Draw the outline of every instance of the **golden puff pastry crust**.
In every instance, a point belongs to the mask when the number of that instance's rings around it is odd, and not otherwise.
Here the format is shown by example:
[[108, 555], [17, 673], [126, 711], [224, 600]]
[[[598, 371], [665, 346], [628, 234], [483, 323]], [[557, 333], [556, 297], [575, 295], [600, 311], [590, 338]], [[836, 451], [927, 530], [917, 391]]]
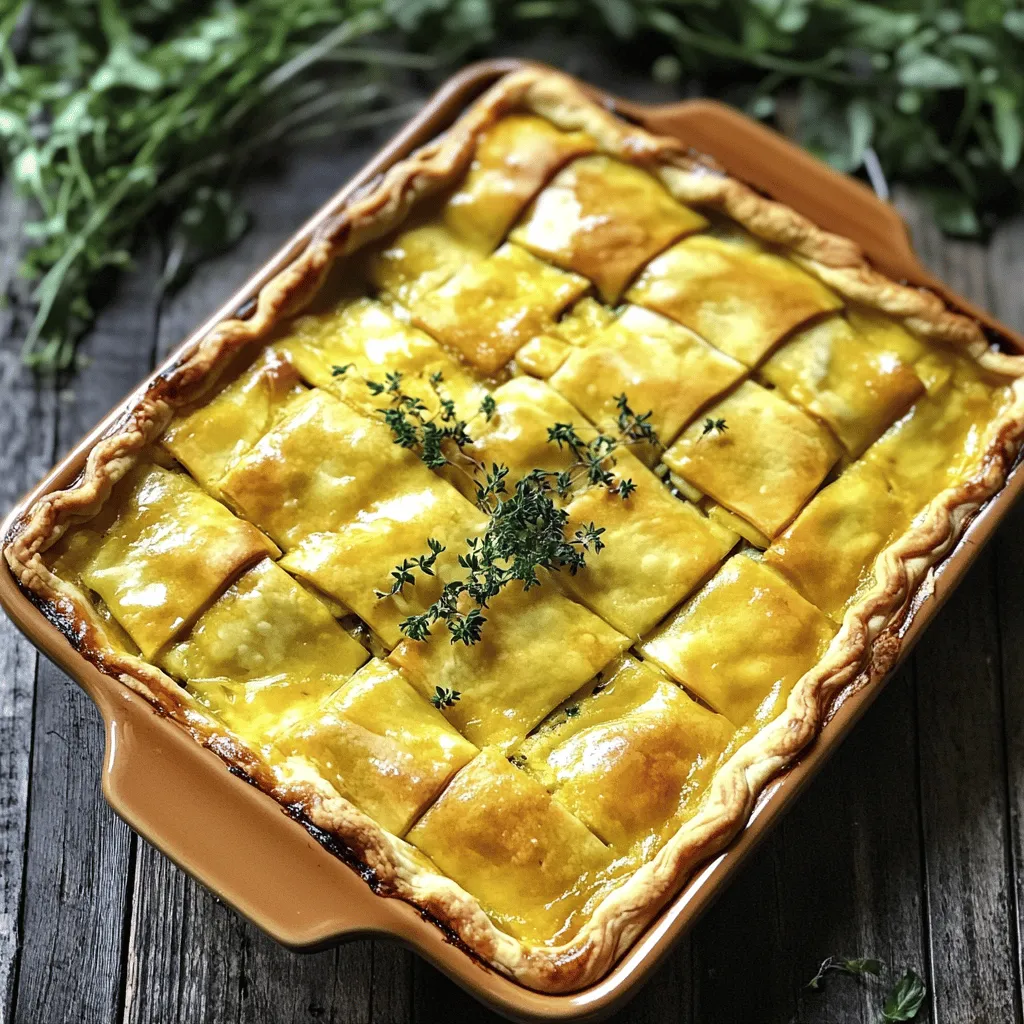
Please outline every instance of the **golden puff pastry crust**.
[[541, 257], [592, 280], [601, 299], [610, 304], [617, 302], [629, 281], [649, 259], [679, 237], [701, 229], [707, 222], [701, 215], [674, 200], [654, 177], [637, 167], [600, 153], [571, 162], [538, 196], [521, 224], [511, 232], [511, 239]]
[[553, 718], [549, 725], [533, 734], [519, 749], [520, 763], [550, 789], [558, 800], [620, 854], [651, 839], [653, 833], [677, 828], [701, 793], [701, 783], [733, 737], [734, 729], [724, 717], [697, 703], [649, 662], [627, 655], [607, 668], [590, 693]]
[[782, 257], [743, 240], [701, 233], [683, 241], [649, 264], [629, 293], [630, 300], [677, 320], [747, 366], [755, 366], [781, 338], [813, 317], [842, 307], [840, 300], [812, 276]]
[[570, 352], [550, 379], [551, 386], [576, 405], [596, 424], [605, 429], [616, 420], [615, 394], [627, 393], [635, 408], [652, 411], [652, 422], [663, 444], [670, 444], [695, 413], [738, 382], [745, 374], [744, 366], [677, 323], [641, 307], [630, 305], [610, 323], [578, 337], [576, 350]]
[[[139, 693], [271, 795], [332, 836], [373, 873], [382, 894], [404, 898], [445, 926], [480, 959], [526, 986], [553, 993], [577, 990], [604, 976], [701, 862], [721, 851], [744, 826], [762, 789], [816, 737], [836, 697], [885, 673], [900, 651], [899, 630], [916, 590], [985, 501], [1004, 484], [1024, 434], [1023, 361], [994, 350], [977, 323], [946, 308], [936, 295], [886, 279], [855, 246], [690, 155], [682, 144], [619, 120], [560, 74], [528, 68], [503, 77], [442, 136], [398, 163], [318, 231], [304, 252], [261, 289], [250, 317], [219, 323], [149, 388], [92, 449], [79, 480], [34, 502], [5, 542], [4, 556], [23, 589], [65, 626], [70, 641], [104, 671]], [[657, 627], [639, 648], [677, 677], [657, 676], [601, 721], [595, 674], [611, 670], [632, 639], [548, 581], [531, 596], [507, 590], [494, 604], [487, 645], [456, 650], [447, 638], [401, 644], [353, 674], [320, 673], [311, 714], [264, 745], [227, 724], [223, 708], [254, 682], [246, 665], [186, 688], [157, 666], [164, 652], [179, 675], [195, 633], [259, 560], [297, 552], [314, 536], [340, 537], [381, 503], [448, 484], [394, 444], [361, 395], [334, 380], [333, 341], [311, 336], [277, 350], [297, 371], [284, 389], [241, 383], [210, 396], [238, 359], [281, 340], [283, 328], [316, 297], [331, 268], [348, 258], [365, 267], [379, 303], [398, 303], [419, 335], [396, 337], [396, 352], [445, 360], [469, 396], [485, 374], [533, 367], [553, 380], [616, 317], [604, 304], [621, 296], [693, 333], [734, 376], [665, 418], [672, 471], [773, 541], [762, 563], [748, 552], [733, 555]], [[925, 388], [903, 415], [895, 399], [866, 434], [835, 439], [850, 402], [826, 401], [816, 377], [791, 399], [741, 376], [784, 349], [793, 332], [841, 309], [867, 347], [894, 352]], [[813, 592], [793, 551], [830, 527], [827, 500], [859, 481], [840, 460], [870, 442], [862, 457], [907, 520], [842, 564], [859, 585], [851, 602]], [[749, 630], [766, 603], [799, 640], [799, 658], [780, 647], [767, 670], [745, 653], [745, 689], [723, 679], [695, 628], [717, 600], [737, 631]], [[600, 804], [573, 746], [613, 742], [658, 766], [655, 808], [631, 820]], [[686, 746], [689, 758], [716, 761], [686, 813], [668, 812], [687, 758], [665, 759]], [[529, 745], [559, 725], [572, 720], [550, 748], [567, 747], [565, 780], [530, 770]], [[623, 871], [612, 851], [647, 830], [663, 811], [678, 825]], [[541, 296], [488, 272], [505, 259], [550, 271]], [[174, 606], [144, 619], [131, 611], [146, 586], [180, 580]], [[482, 309], [480, 333], [450, 319], [434, 297], [446, 288]], [[597, 371], [629, 383], [630, 348], [598, 341]], [[358, 774], [373, 757], [351, 757], [355, 735], [404, 777], [397, 786]], [[152, 533], [169, 522], [182, 555], [164, 570]], [[211, 490], [151, 458], [159, 440]], [[217, 450], [199, 443], [207, 467], [187, 452], [186, 436], [218, 431]], [[773, 464], [765, 423], [780, 425], [788, 449]], [[440, 681], [461, 686], [461, 701], [431, 708]], [[606, 205], [614, 217], [572, 219], [567, 196], [585, 210]], [[367, 338], [352, 337], [360, 373], [373, 373]], [[379, 686], [399, 711], [385, 722], [372, 695]], [[731, 468], [726, 445], [740, 440], [743, 475]], [[359, 657], [317, 613], [333, 644]], [[596, 404], [580, 412], [599, 426], [606, 413]], [[730, 233], [705, 228], [724, 219], [737, 227]], [[525, 769], [509, 760], [525, 742]], [[783, 496], [754, 493], [752, 478]], [[761, 720], [741, 719], [753, 706], [765, 709]], [[145, 508], [124, 494], [153, 494]], [[614, 768], [630, 780], [628, 756]]]
[[801, 409], [751, 380], [745, 380], [732, 393], [708, 408], [706, 419], [694, 421], [665, 454], [664, 463], [695, 487], [746, 520], [768, 537], [776, 535], [808, 500], [839, 457], [840, 447], [828, 430]]
[[514, 585], [490, 601], [486, 613], [486, 626], [481, 641], [471, 646], [455, 643], [440, 630], [426, 641], [402, 640], [389, 659], [401, 668], [422, 693], [428, 697], [438, 685], [460, 692], [461, 698], [445, 715], [477, 746], [494, 745], [506, 750], [519, 741], [553, 709], [629, 646], [629, 639], [582, 606], [564, 596], [551, 580], [545, 580], [540, 587], [528, 592]]
[[288, 763], [285, 770], [295, 772], [298, 760], [310, 763], [336, 790], [396, 836], [404, 835], [443, 790], [447, 781], [477, 755], [477, 748], [447, 723], [441, 713], [416, 692], [396, 668], [374, 658], [276, 737], [277, 745], [295, 760]]

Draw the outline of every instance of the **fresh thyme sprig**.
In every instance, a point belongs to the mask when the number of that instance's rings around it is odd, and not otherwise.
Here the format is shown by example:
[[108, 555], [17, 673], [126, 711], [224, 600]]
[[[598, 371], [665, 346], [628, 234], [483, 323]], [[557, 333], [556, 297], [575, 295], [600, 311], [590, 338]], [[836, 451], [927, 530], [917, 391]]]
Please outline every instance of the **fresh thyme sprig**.
[[826, 975], [830, 972], [836, 972], [854, 975], [868, 975], [879, 976], [883, 966], [881, 961], [876, 958], [850, 958], [834, 956], [828, 956], [820, 965], [814, 977], [804, 987], [816, 991], [820, 989]]
[[[423, 401], [404, 390], [402, 374], [391, 372], [381, 381], [366, 379], [366, 385], [374, 396], [387, 398], [388, 406], [379, 411], [396, 444], [415, 451], [429, 468], [453, 467], [474, 482], [476, 504], [489, 518], [482, 536], [466, 538], [464, 550], [457, 555], [464, 576], [445, 583], [439, 597], [422, 613], [404, 618], [399, 627], [410, 640], [425, 641], [436, 623], [444, 621], [453, 643], [474, 644], [480, 640], [489, 602], [511, 583], [521, 583], [525, 591], [540, 585], [540, 571], [568, 571], [572, 576], [585, 567], [587, 555], [602, 551], [604, 528], [592, 522], [567, 535], [569, 519], [565, 504], [578, 487], [600, 486], [627, 502], [636, 491], [635, 482], [615, 475], [616, 451], [623, 446], [643, 443], [661, 447], [649, 413], [639, 414], [632, 409], [625, 394], [615, 397], [617, 434], [596, 433], [585, 440], [570, 423], [556, 423], [548, 429], [548, 442], [571, 452], [574, 460], [564, 471], [533, 469], [509, 487], [509, 467], [494, 462], [489, 469], [466, 450], [473, 440], [468, 422], [458, 417], [454, 402], [445, 395], [441, 372], [427, 378], [439, 406], [432, 414]], [[406, 558], [392, 570], [390, 589], [374, 591], [379, 600], [392, 597], [417, 584], [418, 575], [434, 577], [436, 559], [446, 548], [436, 538], [427, 538], [428, 552]], [[483, 398], [477, 416], [490, 421], [497, 408], [493, 396]], [[349, 374], [352, 364], [335, 367], [335, 375]]]
[[[517, 581], [526, 591], [540, 585], [539, 571], [568, 571], [572, 576], [585, 566], [587, 552], [597, 553], [605, 547], [600, 535], [605, 531], [592, 522], [567, 538], [568, 512], [554, 501], [554, 495], [563, 496], [552, 480], [562, 475], [535, 469], [516, 482], [514, 491], [509, 493], [504, 483], [507, 467], [494, 465], [482, 490], [489, 494], [481, 506], [490, 519], [482, 536], [465, 538], [465, 549], [458, 556], [458, 563], [466, 575], [445, 584], [439, 598], [422, 613], [408, 617], [399, 624], [403, 633], [412, 640], [426, 641], [434, 624], [443, 620], [451, 636], [451, 642], [472, 645], [479, 641], [486, 618], [482, 611], [506, 587]], [[438, 542], [427, 539], [432, 552]], [[396, 578], [397, 592], [405, 585]], [[406, 573], [412, 560], [403, 561]]]
[[720, 435], [724, 433], [728, 430], [727, 421], [723, 418], [713, 419], [709, 417], [705, 419], [702, 425], [702, 430], [699, 440], [712, 433]]
[[[426, 377], [437, 407], [432, 414], [422, 399], [408, 393], [404, 388], [404, 376], [400, 371], [386, 372], [383, 382], [360, 376], [352, 363], [332, 366], [332, 376], [359, 376], [373, 397], [383, 397], [389, 406], [379, 410], [386, 425], [390, 428], [394, 441], [402, 447], [415, 451], [428, 467], [436, 469], [449, 465], [473, 478], [484, 470], [484, 465], [464, 451], [472, 440], [469, 431], [469, 422], [458, 417], [455, 403], [445, 391], [443, 373], [439, 371]], [[495, 412], [496, 402], [488, 393], [481, 402], [477, 415], [489, 421]]]
[[448, 687], [436, 686], [434, 694], [429, 698], [432, 705], [439, 710], [453, 706], [461, 699], [461, 692]]

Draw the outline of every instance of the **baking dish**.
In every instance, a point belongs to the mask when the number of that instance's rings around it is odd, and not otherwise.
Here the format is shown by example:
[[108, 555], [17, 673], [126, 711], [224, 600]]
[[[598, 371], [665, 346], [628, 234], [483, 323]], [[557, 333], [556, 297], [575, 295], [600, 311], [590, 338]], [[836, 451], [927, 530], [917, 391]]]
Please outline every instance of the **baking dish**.
[[[673, 906], [673, 907], [662, 920], [672, 917], [672, 912], [678, 907], [687, 907], [694, 908], [699, 905], [701, 901], [698, 894], [699, 890], [692, 892], [693, 886], [692, 884], [678, 901]], [[745, 173], [743, 169], [738, 164], [729, 164], [729, 159], [716, 152], [713, 145], [699, 147], [709, 149], [725, 163], [728, 169], [739, 173], [741, 177], [745, 177], [759, 184], [756, 174], [752, 172]], [[729, 115], [720, 112], [716, 114], [715, 109], [704, 106], [700, 108], [697, 112], [706, 122], [709, 119], [713, 120], [716, 115], [720, 118], [725, 118], [725, 122], [723, 126], [728, 125]], [[768, 799], [761, 802], [758, 813], [756, 816], [758, 821], [765, 820], [766, 816], [766, 809], [769, 804], [777, 806], [778, 800]], [[885, 267], [891, 273], [895, 272], [899, 276], [914, 280], [913, 267], [904, 267], [901, 273], [898, 269], [894, 271], [889, 267]], [[770, 145], [768, 141], [758, 141], [756, 147], [762, 159], [765, 154], [770, 149]], [[780, 198], [787, 199], [793, 205], [800, 209], [801, 203], [786, 196], [782, 193], [782, 185], [779, 185], [776, 191]], [[946, 578], [951, 574], [952, 563], [947, 563], [944, 572], [940, 575], [940, 579]], [[827, 217], [819, 213], [816, 218], [830, 227], [837, 226], [828, 221]], [[249, 909], [251, 914], [251, 907], [248, 908], [244, 900], [237, 896], [233, 900], [241, 906], [243, 910]], [[739, 129], [731, 130], [731, 137], [734, 141], [741, 133]], [[976, 532], [984, 521], [983, 518], [974, 523], [973, 528]], [[914, 620], [914, 625], [923, 618], [923, 611], [919, 611]], [[210, 801], [205, 801], [207, 813], [212, 813], [213, 807]], [[74, 467], [68, 466], [68, 475], [63, 478], [66, 481], [70, 476], [74, 474]], [[620, 968], [630, 962], [633, 954], [631, 952], [620, 966]], [[699, 883], [700, 879], [708, 876], [708, 869], [701, 873], [700, 877], [696, 881]], [[113, 764], [117, 764], [117, 756], [109, 757], [108, 758]], [[668, 127], [658, 124], [652, 125], [663, 131]], [[910, 643], [909, 634], [902, 645], [904, 648]], [[116, 756], [117, 751], [117, 743], [112, 743], [111, 747]], [[825, 735], [829, 736], [834, 734], [834, 724], [828, 728], [833, 731], [831, 731]], [[1013, 487], [1013, 481], [1004, 493], [1004, 497]], [[847, 229], [847, 232], [855, 237], [857, 236], [857, 232]], [[646, 946], [647, 938], [641, 940], [640, 947]], [[58, 480], [53, 480], [49, 482], [54, 486], [59, 486]], [[597, 991], [602, 987], [599, 985], [590, 990], [592, 993]], [[578, 1006], [568, 1012], [578, 1012], [582, 1007]], [[229, 888], [225, 893], [231, 900], [232, 894]], [[656, 932], [660, 924], [659, 922], [649, 935]], [[253, 913], [252, 915], [255, 919], [260, 920], [259, 914]], [[864, 221], [870, 224], [871, 218], [865, 216]], [[760, 130], [751, 127], [746, 130], [756, 132]], [[801, 179], [805, 184], [808, 179], [804, 174]], [[635, 115], [642, 119], [643, 115], [641, 111]], [[809, 758], [806, 759], [805, 764], [814, 756], [813, 751]], [[77, 455], [81, 457], [84, 450], [80, 449]], [[684, 136], [689, 141], [695, 141], [695, 139]], [[890, 220], [890, 228], [895, 228], [895, 226]], [[993, 506], [986, 510], [986, 514], [992, 510]], [[281, 930], [277, 928], [276, 933], [281, 935]], [[730, 854], [726, 857], [732, 857], [734, 862], [736, 858]], [[890, 248], [889, 253], [891, 258], [893, 249]], [[819, 747], [823, 747], [827, 745], [823, 742]], [[286, 932], [283, 937], [287, 938], [289, 937]], [[181, 859], [188, 862], [188, 859], [182, 857]], [[131, 810], [131, 807], [126, 807], [125, 810]], [[867, 247], [871, 252], [870, 244]], [[959, 303], [962, 309], [964, 304]], [[202, 876], [201, 870], [196, 873], [198, 873]], [[716, 867], [718, 862], [711, 867]], [[721, 137], [725, 138], [725, 132]], [[766, 136], [766, 139], [770, 139], [770, 136]], [[884, 229], [880, 229], [884, 235]], [[110, 776], [116, 775], [116, 771]], [[131, 818], [130, 814], [125, 815]], [[850, 183], [846, 183], [848, 188]], [[109, 687], [109, 682], [105, 684]], [[294, 936], [291, 941], [295, 941]], [[618, 969], [613, 973], [618, 973]], [[1001, 496], [1000, 501], [1004, 500]], [[114, 733], [118, 731], [115, 728]], [[781, 790], [783, 787], [777, 787]], [[738, 123], [742, 124], [742, 120]], [[793, 160], [797, 160], [794, 156]], [[272, 931], [276, 929], [270, 928]], [[908, 274], [908, 269], [911, 271]], [[915, 279], [920, 281], [920, 278]], [[961, 549], [964, 547], [961, 544]], [[164, 809], [166, 812], [166, 805]], [[108, 750], [108, 756], [110, 753]], [[581, 995], [579, 998], [583, 998]]]

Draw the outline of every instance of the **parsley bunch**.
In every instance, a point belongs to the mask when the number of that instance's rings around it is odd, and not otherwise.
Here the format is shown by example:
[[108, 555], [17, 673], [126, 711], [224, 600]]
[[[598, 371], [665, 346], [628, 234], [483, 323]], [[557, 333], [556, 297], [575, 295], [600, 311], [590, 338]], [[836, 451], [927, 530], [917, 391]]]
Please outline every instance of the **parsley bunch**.
[[132, 248], [142, 229], [154, 228], [166, 238], [165, 286], [180, 283], [197, 261], [233, 245], [245, 231], [248, 217], [236, 202], [236, 186], [246, 172], [279, 149], [282, 143], [409, 113], [412, 109], [389, 67], [430, 63], [393, 47], [367, 45], [370, 36], [393, 23], [381, 4], [356, 0], [249, 0], [190, 3], [179, 0], [11, 0], [0, 7], [0, 163], [21, 194], [33, 199], [37, 216], [26, 228], [22, 274], [31, 284], [28, 325], [22, 354], [29, 365], [52, 373], [72, 366], [75, 341], [91, 323], [96, 286], [107, 270], [129, 266]]
[[[110, 271], [130, 266], [132, 248], [145, 229], [165, 240], [167, 287], [179, 284], [198, 261], [237, 242], [248, 223], [236, 193], [247, 172], [292, 143], [407, 115], [421, 91], [470, 55], [519, 49], [540, 34], [583, 36], [614, 59], [685, 91], [713, 94], [796, 134], [804, 145], [842, 170], [910, 184], [929, 201], [945, 231], [976, 236], [1020, 205], [1024, 189], [1024, 13], [1019, 0], [895, 0], [885, 3], [861, 0], [567, 0], [44, 0], [9, 0], [0, 6], [0, 164], [19, 192], [34, 201], [38, 215], [25, 229], [25, 361], [50, 374], [74, 365], [74, 344], [93, 319], [98, 286]], [[431, 73], [427, 80], [408, 81], [396, 67]]]

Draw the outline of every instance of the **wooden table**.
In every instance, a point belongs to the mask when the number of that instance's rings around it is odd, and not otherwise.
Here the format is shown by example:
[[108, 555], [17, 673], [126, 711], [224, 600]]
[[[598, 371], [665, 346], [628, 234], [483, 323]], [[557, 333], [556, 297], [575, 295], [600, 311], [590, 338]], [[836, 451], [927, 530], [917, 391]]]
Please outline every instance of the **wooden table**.
[[[924, 976], [933, 995], [922, 1020], [997, 1023], [1021, 1020], [1021, 945], [1024, 841], [1024, 514], [1024, 507], [1005, 524], [911, 658], [840, 751], [728, 890], [616, 1021], [772, 1024], [877, 1021], [885, 985], [834, 976], [821, 994], [803, 988], [827, 954], [873, 955], [891, 965], [889, 978], [912, 966]], [[0, 1021], [22, 1024], [252, 1024], [479, 1021], [490, 1018], [469, 997], [412, 954], [382, 941], [361, 941], [315, 955], [296, 955], [276, 946], [134, 835], [104, 804], [98, 786], [104, 739], [99, 715], [84, 694], [2, 620], [0, 624]], [[208, 266], [184, 291], [165, 299], [158, 285], [161, 253], [156, 243], [142, 247], [135, 273], [124, 278], [83, 348], [89, 364], [60, 392], [36, 384], [18, 363], [18, 323], [0, 309], [0, 507], [5, 508], [28, 487], [365, 160], [377, 142], [370, 138], [302, 154], [249, 189], [256, 223], [240, 249]], [[1024, 331], [1024, 220], [1005, 225], [986, 246], [945, 241], [915, 204], [900, 202], [924, 260], [956, 289]], [[0, 289], [13, 275], [23, 207], [7, 191], [0, 194]], [[638, 82], [606, 82], [624, 94], [649, 98]]]

